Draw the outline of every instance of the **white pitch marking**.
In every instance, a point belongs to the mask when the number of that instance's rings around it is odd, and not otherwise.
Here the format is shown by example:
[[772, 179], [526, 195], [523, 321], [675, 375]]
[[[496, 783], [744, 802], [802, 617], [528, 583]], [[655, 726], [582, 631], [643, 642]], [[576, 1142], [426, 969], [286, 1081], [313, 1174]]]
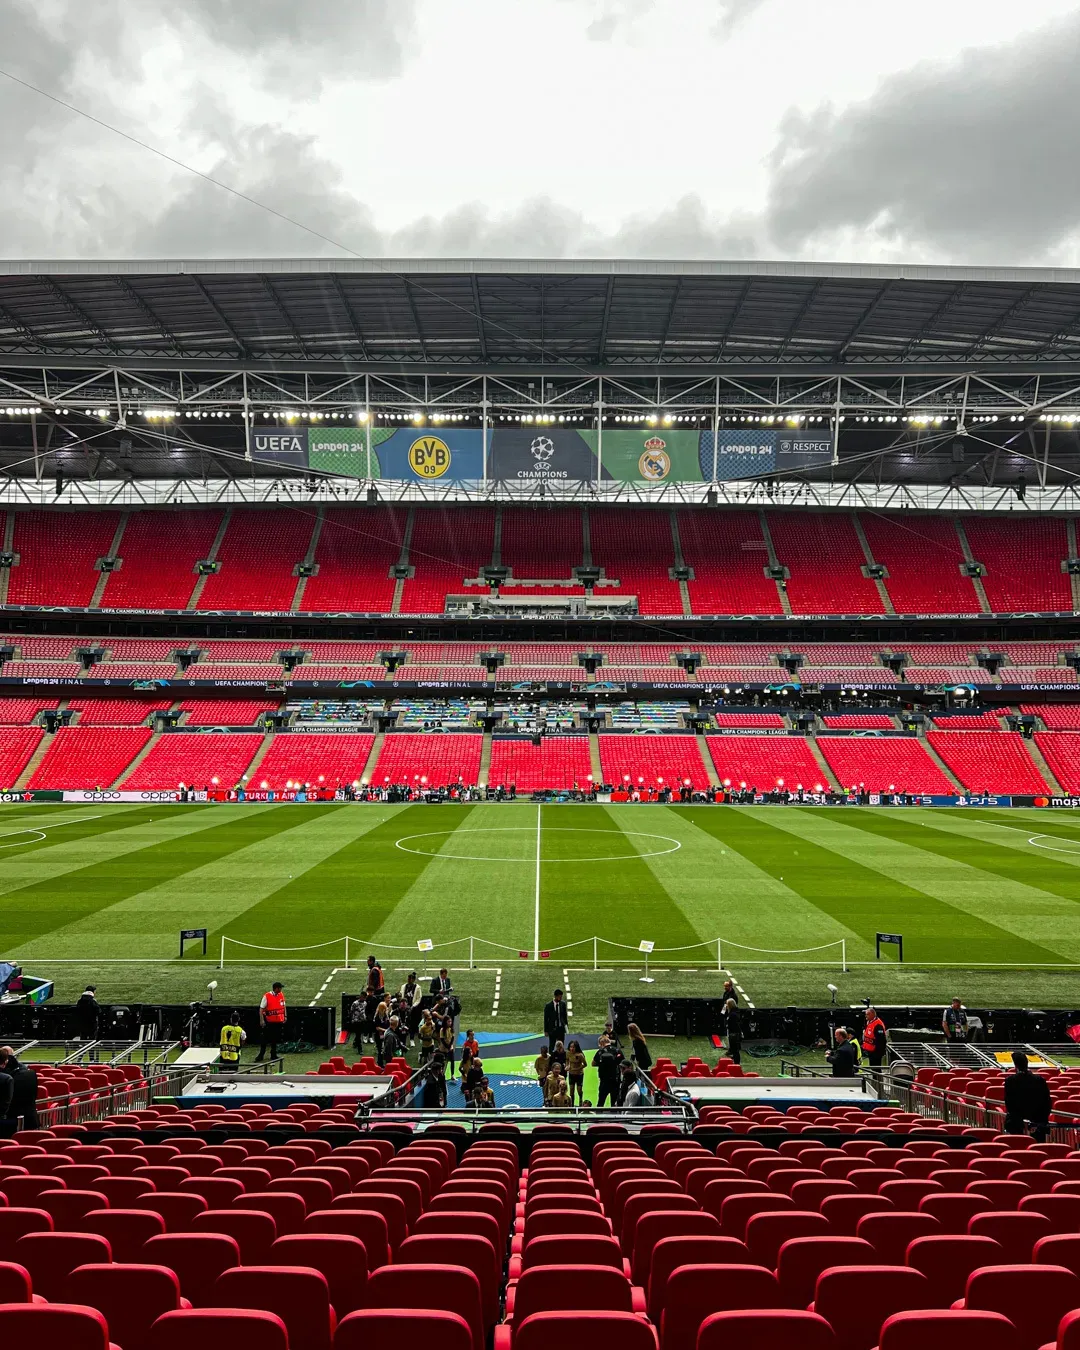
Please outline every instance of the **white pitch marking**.
[[98, 813], [93, 815], [79, 817], [73, 820], [57, 822], [53, 821], [45, 822], [43, 829], [36, 826], [28, 826], [22, 829], [14, 830], [0, 834], [0, 838], [11, 838], [16, 836], [28, 834], [36, 836], [36, 838], [25, 839], [15, 843], [0, 845], [4, 849], [25, 846], [30, 843], [45, 840], [47, 836], [45, 830], [78, 824], [85, 820], [99, 819], [103, 813]]
[[496, 973], [494, 998], [491, 1012], [491, 1016], [494, 1017], [498, 1015], [498, 1008], [500, 1000], [500, 996], [501, 978], [502, 972], [501, 968], [497, 968]]
[[[407, 847], [412, 841], [427, 838], [444, 838], [452, 835], [456, 840], [470, 835], [532, 832], [531, 827], [496, 827], [485, 829], [428, 832], [402, 837], [395, 841], [395, 846], [405, 852], [430, 859], [534, 864], [533, 856], [516, 858], [499, 856], [449, 854], [444, 851], [434, 852]], [[681, 849], [681, 842], [669, 836], [646, 832], [567, 827], [549, 827], [548, 833], [598, 833], [626, 838], [632, 836], [660, 840], [671, 846], [667, 848], [622, 855], [608, 855], [570, 858], [547, 858], [541, 860], [550, 864], [570, 863], [574, 864], [634, 860], [667, 855]], [[538, 817], [537, 837], [539, 842], [540, 826]]]

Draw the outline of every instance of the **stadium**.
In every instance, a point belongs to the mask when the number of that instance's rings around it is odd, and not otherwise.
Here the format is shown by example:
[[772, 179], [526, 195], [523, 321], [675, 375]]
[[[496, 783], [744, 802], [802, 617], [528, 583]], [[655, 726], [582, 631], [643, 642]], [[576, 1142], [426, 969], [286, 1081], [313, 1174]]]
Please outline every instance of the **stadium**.
[[[233, 1344], [323, 1350], [402, 1330], [471, 1350], [601, 1334], [655, 1350], [709, 1350], [719, 1339], [892, 1350], [969, 1330], [1008, 1346], [1069, 1345], [1080, 1302], [1076, 1065], [1080, 807], [1079, 275], [1067, 270], [756, 262], [233, 260], [0, 263], [0, 984], [0, 1029], [31, 1092], [0, 1130], [0, 1319], [102, 1350]], [[577, 1100], [562, 1101], [535, 1065], [555, 1026], [581, 1045]], [[1049, 1091], [1047, 1115], [1014, 1118], [1011, 1053], [1024, 1052]], [[607, 1022], [637, 1096], [603, 1107]], [[419, 989], [385, 1055], [378, 991], [414, 987]], [[826, 1061], [843, 1025], [864, 1041], [864, 1070], [841, 1078]], [[453, 1069], [468, 1031], [487, 1076], [464, 1089]], [[430, 1009], [450, 1017], [443, 1055], [423, 1040]], [[266, 1034], [279, 983], [288, 1029]], [[871, 998], [889, 1037], [874, 1061]], [[964, 1020], [941, 1027], [954, 995]]]

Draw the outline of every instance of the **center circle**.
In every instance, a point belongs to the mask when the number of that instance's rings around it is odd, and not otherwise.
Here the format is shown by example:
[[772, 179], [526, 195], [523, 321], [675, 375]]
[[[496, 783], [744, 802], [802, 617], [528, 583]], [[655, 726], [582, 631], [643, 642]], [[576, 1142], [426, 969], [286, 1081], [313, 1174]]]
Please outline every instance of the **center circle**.
[[21, 835], [31, 835], [36, 837], [24, 839], [18, 839], [13, 843], [0, 844], [0, 848], [6, 849], [16, 847], [21, 847], [36, 842], [44, 841], [46, 837], [45, 833], [39, 829], [28, 827], [24, 829], [9, 832], [0, 836], [0, 838], [9, 838]]
[[1073, 843], [1078, 842], [1061, 837], [1045, 834], [1038, 834], [1029, 838], [1028, 842], [1035, 847], [1049, 851], [1062, 853], [1075, 856], [1080, 856], [1080, 847], [1072, 848], [1055, 848], [1052, 844], [1040, 843], [1040, 840], [1054, 839], [1061, 843]]
[[[406, 836], [395, 841], [395, 846], [402, 851], [424, 857], [466, 861], [517, 862], [534, 866], [537, 860], [534, 849], [527, 856], [517, 857], [443, 852], [435, 848], [409, 847], [415, 841], [453, 838], [457, 840], [473, 836], [487, 836], [512, 833], [529, 835], [535, 839], [536, 831], [533, 827], [494, 827], [486, 829], [437, 831]], [[582, 829], [571, 827], [544, 827], [540, 840], [555, 834], [595, 834], [619, 837], [623, 839], [635, 837], [661, 842], [668, 846], [651, 848], [647, 851], [608, 855], [585, 855], [559, 858], [546, 856], [541, 851], [540, 862], [545, 863], [577, 863], [618, 861], [642, 859], [670, 854], [681, 849], [681, 842], [668, 836], [637, 831]]]

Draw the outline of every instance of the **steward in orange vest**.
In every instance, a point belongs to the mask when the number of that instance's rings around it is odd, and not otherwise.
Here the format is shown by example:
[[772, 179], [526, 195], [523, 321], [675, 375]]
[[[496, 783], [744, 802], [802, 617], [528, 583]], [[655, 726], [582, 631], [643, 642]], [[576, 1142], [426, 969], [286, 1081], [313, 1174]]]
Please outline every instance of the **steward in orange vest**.
[[873, 1007], [868, 1007], [865, 1012], [865, 1018], [861, 1041], [861, 1048], [866, 1058], [869, 1067], [878, 1067], [882, 1064], [886, 1049], [886, 1030], [884, 1024]]
[[264, 994], [259, 1007], [261, 1038], [260, 1050], [255, 1062], [263, 1061], [269, 1046], [271, 1058], [278, 1058], [278, 1045], [285, 1039], [284, 1032], [287, 1013], [283, 985], [279, 982], [274, 982], [271, 990]]

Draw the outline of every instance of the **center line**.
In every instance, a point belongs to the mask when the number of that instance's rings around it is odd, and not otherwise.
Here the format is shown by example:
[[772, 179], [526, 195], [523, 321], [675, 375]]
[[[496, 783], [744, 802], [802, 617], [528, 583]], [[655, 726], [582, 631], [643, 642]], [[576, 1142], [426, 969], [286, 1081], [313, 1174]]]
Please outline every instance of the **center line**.
[[536, 851], [535, 886], [534, 913], [534, 960], [539, 961], [540, 924], [541, 847], [541, 807], [538, 803], [537, 818]]

